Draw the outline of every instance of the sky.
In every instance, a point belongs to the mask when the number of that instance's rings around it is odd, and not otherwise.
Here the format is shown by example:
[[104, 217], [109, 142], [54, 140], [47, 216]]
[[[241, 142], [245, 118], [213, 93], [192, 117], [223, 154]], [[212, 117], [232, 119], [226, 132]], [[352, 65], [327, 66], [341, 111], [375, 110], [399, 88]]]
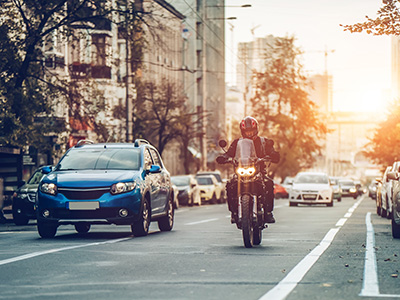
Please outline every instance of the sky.
[[[234, 0], [225, 0], [226, 11], [226, 17], [234, 17], [238, 19], [226, 21], [234, 26], [233, 31], [230, 30], [230, 25], [226, 23], [226, 77], [229, 84], [234, 83], [234, 68], [236, 64], [236, 53], [237, 43], [251, 41], [257, 37], [264, 37], [270, 34], [281, 37], [286, 36], [294, 36], [296, 40], [296, 46], [304, 51], [303, 60], [304, 69], [307, 74], [322, 74], [325, 69], [325, 58], [324, 51], [328, 50], [327, 68], [329, 74], [333, 76], [333, 90], [332, 103], [334, 111], [368, 111], [385, 112], [390, 100], [391, 74], [391, 48], [389, 36], [375, 36], [364, 33], [351, 33], [345, 30], [338, 24], [349, 25], [365, 21], [365, 15], [374, 18], [382, 4], [382, 0]], [[252, 4], [251, 8], [244, 8], [236, 7], [245, 4]], [[250, 31], [255, 28], [253, 37]]]

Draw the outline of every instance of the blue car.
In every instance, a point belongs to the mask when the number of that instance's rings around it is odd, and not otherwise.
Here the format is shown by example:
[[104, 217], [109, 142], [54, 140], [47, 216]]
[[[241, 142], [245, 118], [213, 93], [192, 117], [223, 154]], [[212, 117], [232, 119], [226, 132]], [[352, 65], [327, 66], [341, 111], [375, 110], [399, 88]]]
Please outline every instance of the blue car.
[[39, 235], [43, 238], [51, 238], [55, 236], [59, 225], [73, 224], [78, 233], [88, 233], [92, 224], [104, 224], [131, 225], [131, 230], [135, 236], [144, 236], [148, 234], [150, 221], [158, 221], [158, 226], [161, 231], [172, 231], [174, 220], [174, 212], [172, 186], [169, 173], [164, 166], [157, 149], [144, 140], [137, 140], [133, 143], [115, 143], [95, 144], [89, 141], [83, 140], [73, 147], [69, 149], [52, 171], [41, 179], [36, 200], [37, 226]]

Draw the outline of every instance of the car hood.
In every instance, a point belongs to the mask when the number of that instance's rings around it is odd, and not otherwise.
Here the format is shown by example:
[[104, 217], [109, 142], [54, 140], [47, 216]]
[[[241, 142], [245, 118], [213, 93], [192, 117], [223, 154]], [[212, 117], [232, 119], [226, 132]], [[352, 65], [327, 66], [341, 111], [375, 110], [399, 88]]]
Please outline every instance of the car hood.
[[294, 183], [292, 187], [295, 190], [310, 191], [325, 190], [330, 189], [330, 185], [328, 184], [307, 183], [306, 183]]
[[53, 172], [49, 174], [44, 178], [43, 177], [43, 182], [51, 182], [56, 183], [59, 188], [66, 187], [83, 187], [87, 188], [96, 187], [102, 187], [109, 186], [114, 183], [122, 181], [124, 182], [128, 181], [132, 181], [140, 177], [141, 171], [111, 170], [79, 170], [77, 171], [59, 171]]

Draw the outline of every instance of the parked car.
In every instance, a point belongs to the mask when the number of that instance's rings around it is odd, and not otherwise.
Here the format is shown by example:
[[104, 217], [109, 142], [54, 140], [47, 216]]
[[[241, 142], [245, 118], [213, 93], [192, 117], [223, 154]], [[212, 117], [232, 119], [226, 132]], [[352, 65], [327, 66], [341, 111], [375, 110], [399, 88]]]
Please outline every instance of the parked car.
[[226, 202], [226, 184], [222, 179], [220, 171], [216, 170], [217, 171], [203, 171], [197, 172], [196, 177], [206, 175], [210, 175], [214, 176], [217, 181], [216, 193], [217, 201], [218, 203], [222, 203]]
[[26, 183], [25, 183], [14, 192], [12, 199], [12, 210], [13, 222], [17, 225], [27, 225], [30, 219], [36, 219], [36, 213], [34, 209], [38, 187], [41, 180], [44, 175], [51, 172], [51, 166], [44, 166], [37, 169], [32, 175]]
[[329, 177], [330, 182], [333, 190], [333, 199], [337, 199], [337, 200], [339, 203], [342, 199], [342, 193], [341, 189], [339, 185], [339, 177]]
[[385, 218], [389, 218], [391, 214], [392, 210], [392, 204], [391, 206], [392, 200], [392, 183], [394, 182], [387, 177], [388, 172], [392, 171], [392, 166], [388, 166], [390, 167], [387, 167], [383, 175], [381, 180], [379, 181], [381, 188], [380, 187], [379, 198], [377, 193], [377, 197], [376, 201], [377, 205], [377, 214]]
[[289, 194], [289, 202], [290, 206], [296, 206], [299, 204], [306, 204], [310, 205], [315, 204], [325, 204], [328, 206], [333, 206], [333, 190], [330, 184], [329, 178], [326, 173], [318, 172], [299, 172], [296, 176], [293, 182], [292, 187]]
[[202, 204], [204, 202], [217, 203], [218, 199], [218, 198], [217, 194], [219, 185], [216, 179], [213, 175], [203, 175], [199, 176], [196, 176], [197, 181], [199, 185]]
[[353, 197], [355, 200], [358, 196], [358, 192], [357, 189], [353, 180], [349, 179], [340, 179], [338, 182], [341, 192], [342, 197]]
[[393, 190], [392, 205], [391, 222], [392, 234], [393, 238], [395, 238], [399, 239], [400, 237], [400, 184], [399, 180], [400, 176], [400, 173], [396, 171], [391, 171], [387, 173], [388, 178], [393, 181]]
[[68, 224], [74, 225], [77, 233], [87, 233], [90, 229], [91, 225], [98, 224], [130, 225], [134, 236], [144, 236], [148, 234], [150, 221], [158, 221], [158, 226], [161, 231], [171, 231], [174, 221], [174, 215], [173, 196], [170, 175], [165, 167], [157, 150], [145, 140], [136, 140], [135, 143], [111, 143], [97, 144], [87, 141], [81, 141], [75, 146], [69, 149], [56, 166], [53, 171], [43, 177], [39, 185], [36, 205], [38, 234], [44, 238], [51, 238], [55, 236], [58, 226]]
[[178, 190], [178, 200], [180, 204], [192, 206], [193, 204], [201, 205], [200, 189], [195, 176], [191, 175], [179, 175], [171, 177], [172, 182], [177, 186]]
[[274, 186], [274, 193], [275, 199], [286, 198], [290, 197], [286, 189], [281, 185], [277, 183], [275, 183]]

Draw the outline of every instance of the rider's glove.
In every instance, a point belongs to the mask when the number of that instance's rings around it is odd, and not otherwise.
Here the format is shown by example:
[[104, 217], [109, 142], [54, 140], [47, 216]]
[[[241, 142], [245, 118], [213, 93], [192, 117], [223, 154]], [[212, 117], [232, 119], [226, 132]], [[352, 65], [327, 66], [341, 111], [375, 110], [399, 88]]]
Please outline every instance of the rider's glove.
[[221, 155], [217, 157], [216, 160], [218, 164], [225, 164], [229, 161], [228, 160], [225, 156]]

